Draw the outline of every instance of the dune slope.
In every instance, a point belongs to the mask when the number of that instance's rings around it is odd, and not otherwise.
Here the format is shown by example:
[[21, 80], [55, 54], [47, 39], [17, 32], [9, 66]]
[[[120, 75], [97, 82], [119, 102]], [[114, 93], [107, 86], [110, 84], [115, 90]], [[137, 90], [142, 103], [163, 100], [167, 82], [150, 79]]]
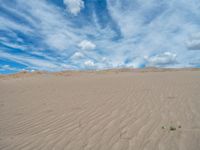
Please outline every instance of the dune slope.
[[66, 75], [65, 73], [57, 75], [53, 74], [40, 74], [26, 77], [10, 78], [0, 78], [0, 149], [3, 150], [52, 150], [135, 150], [200, 150], [200, 71], [183, 71], [133, 72], [129, 71], [126, 72], [80, 73]]

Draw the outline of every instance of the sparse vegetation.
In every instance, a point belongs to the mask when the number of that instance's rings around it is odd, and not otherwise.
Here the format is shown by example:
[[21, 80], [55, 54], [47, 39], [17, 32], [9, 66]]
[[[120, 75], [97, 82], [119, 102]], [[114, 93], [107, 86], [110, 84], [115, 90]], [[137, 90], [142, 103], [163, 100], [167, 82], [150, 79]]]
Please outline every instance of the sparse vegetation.
[[176, 127], [170, 126], [170, 131], [175, 131], [176, 129]]
[[[173, 126], [170, 126], [169, 129], [171, 131], [175, 131], [178, 127], [179, 129], [183, 127], [180, 125], [179, 124], [177, 128]], [[160, 128], [165, 129], [168, 127], [163, 126]]]

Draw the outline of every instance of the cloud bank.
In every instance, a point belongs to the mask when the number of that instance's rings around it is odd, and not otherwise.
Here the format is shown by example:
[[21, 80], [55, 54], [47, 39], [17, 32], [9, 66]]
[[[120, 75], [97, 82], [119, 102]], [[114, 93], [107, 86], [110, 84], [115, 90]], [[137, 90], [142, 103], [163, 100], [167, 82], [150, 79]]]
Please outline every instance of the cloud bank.
[[177, 62], [176, 58], [177, 56], [177, 55], [170, 52], [165, 52], [162, 54], [158, 54], [154, 56], [150, 57], [146, 56], [147, 57], [144, 57], [148, 63], [147, 64], [148, 66], [157, 67], [163, 67], [176, 64]]

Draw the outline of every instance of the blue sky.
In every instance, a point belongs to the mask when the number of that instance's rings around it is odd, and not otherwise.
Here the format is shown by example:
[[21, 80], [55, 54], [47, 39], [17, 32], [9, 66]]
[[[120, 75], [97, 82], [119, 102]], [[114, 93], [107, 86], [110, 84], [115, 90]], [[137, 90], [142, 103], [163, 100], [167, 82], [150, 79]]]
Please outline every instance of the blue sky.
[[101, 69], [124, 67], [131, 67], [135, 68], [152, 67], [174, 68], [187, 67], [200, 67], [200, 5], [199, 0], [118, 0], [0, 0], [0, 73], [13, 73], [24, 70], [31, 71], [37, 70], [52, 71], [70, 70]]

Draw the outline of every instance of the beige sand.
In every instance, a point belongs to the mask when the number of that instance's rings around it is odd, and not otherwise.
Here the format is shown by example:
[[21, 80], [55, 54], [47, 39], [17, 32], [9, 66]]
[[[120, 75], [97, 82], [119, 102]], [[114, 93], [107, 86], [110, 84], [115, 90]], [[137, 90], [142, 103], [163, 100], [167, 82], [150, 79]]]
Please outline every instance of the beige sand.
[[161, 70], [147, 69], [147, 71], [117, 70], [94, 72], [68, 72], [52, 74], [48, 73], [33, 73], [35, 74], [22, 73], [10, 76], [2, 76], [0, 79], [0, 149], [3, 150], [66, 150], [166, 150], [200, 150], [200, 71], [196, 70]]

